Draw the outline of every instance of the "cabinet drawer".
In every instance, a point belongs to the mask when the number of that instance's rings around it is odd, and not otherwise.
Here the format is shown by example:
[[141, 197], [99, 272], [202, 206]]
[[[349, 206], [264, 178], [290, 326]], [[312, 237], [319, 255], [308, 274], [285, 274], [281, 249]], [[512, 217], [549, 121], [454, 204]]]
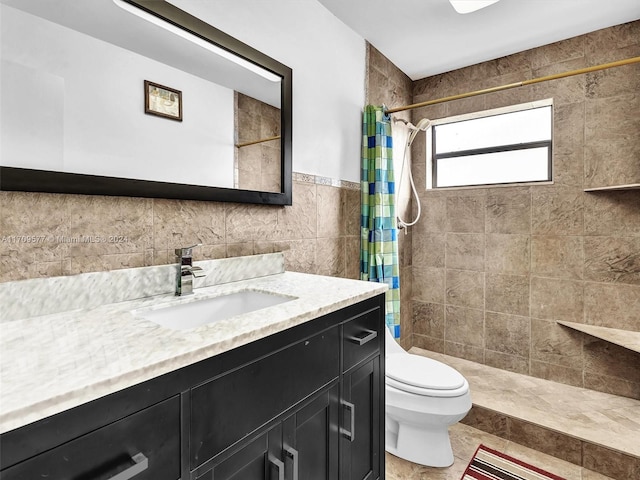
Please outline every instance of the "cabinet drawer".
[[78, 438], [0, 472], [3, 480], [29, 480], [43, 478], [50, 480], [84, 479], [99, 480], [107, 480], [113, 478], [130, 478], [134, 480], [176, 480], [180, 478], [180, 403], [178, 395]]
[[192, 389], [191, 393], [190, 452], [191, 469], [194, 469], [261, 427], [297, 403], [318, 390], [339, 376], [340, 327], [336, 326], [324, 332], [293, 344]]
[[372, 354], [378, 351], [380, 347], [380, 341], [385, 337], [379, 333], [380, 313], [380, 309], [374, 309], [350, 320], [344, 323], [343, 328], [343, 371], [347, 370]]

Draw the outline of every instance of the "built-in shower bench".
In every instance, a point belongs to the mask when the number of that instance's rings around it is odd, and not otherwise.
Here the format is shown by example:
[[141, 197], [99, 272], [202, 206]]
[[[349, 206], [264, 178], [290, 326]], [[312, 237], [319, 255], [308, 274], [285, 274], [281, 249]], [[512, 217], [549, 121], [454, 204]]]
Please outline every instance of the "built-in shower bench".
[[443, 362], [457, 369], [467, 378], [470, 384], [473, 406], [472, 410], [462, 422], [470, 426], [587, 468], [612, 478], [621, 480], [640, 479], [640, 400], [623, 397], [506, 371], [474, 362], [413, 347], [411, 353], [423, 355]]
[[636, 352], [640, 353], [640, 332], [612, 328], [599, 326], [589, 325], [572, 322], [562, 321], [557, 321], [557, 323], [570, 328], [623, 347]]

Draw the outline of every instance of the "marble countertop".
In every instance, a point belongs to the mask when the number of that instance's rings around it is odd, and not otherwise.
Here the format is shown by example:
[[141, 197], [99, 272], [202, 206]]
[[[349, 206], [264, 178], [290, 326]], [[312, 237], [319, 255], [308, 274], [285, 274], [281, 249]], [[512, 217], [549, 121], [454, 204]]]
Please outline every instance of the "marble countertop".
[[[180, 368], [297, 325], [384, 292], [387, 285], [345, 279], [290, 272], [284, 272], [251, 279], [198, 288], [191, 297], [177, 297], [170, 293], [51, 314], [0, 322], [0, 434]], [[267, 292], [296, 298], [282, 304], [219, 321], [190, 330], [182, 331], [168, 329], [134, 315], [133, 310], [229, 293], [247, 289]]]

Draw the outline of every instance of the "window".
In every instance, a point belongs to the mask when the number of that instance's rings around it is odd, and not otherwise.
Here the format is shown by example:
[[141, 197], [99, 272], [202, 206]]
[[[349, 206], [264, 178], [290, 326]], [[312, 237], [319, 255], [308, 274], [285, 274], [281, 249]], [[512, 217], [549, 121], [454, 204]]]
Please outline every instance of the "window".
[[539, 182], [549, 182], [552, 178], [552, 100], [546, 100], [537, 102], [469, 114], [432, 121], [431, 140], [428, 144], [427, 156], [430, 166], [427, 170], [427, 188], [461, 187]]

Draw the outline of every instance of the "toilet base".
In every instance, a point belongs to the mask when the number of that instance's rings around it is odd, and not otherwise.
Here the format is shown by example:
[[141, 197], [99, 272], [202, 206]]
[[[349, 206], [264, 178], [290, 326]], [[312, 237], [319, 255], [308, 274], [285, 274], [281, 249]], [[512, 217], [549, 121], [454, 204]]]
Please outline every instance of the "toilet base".
[[454, 458], [449, 436], [447, 425], [430, 426], [429, 430], [422, 426], [415, 426], [408, 424], [399, 424], [387, 417], [385, 433], [385, 450], [394, 455], [414, 463], [432, 467], [447, 467], [453, 464]]

